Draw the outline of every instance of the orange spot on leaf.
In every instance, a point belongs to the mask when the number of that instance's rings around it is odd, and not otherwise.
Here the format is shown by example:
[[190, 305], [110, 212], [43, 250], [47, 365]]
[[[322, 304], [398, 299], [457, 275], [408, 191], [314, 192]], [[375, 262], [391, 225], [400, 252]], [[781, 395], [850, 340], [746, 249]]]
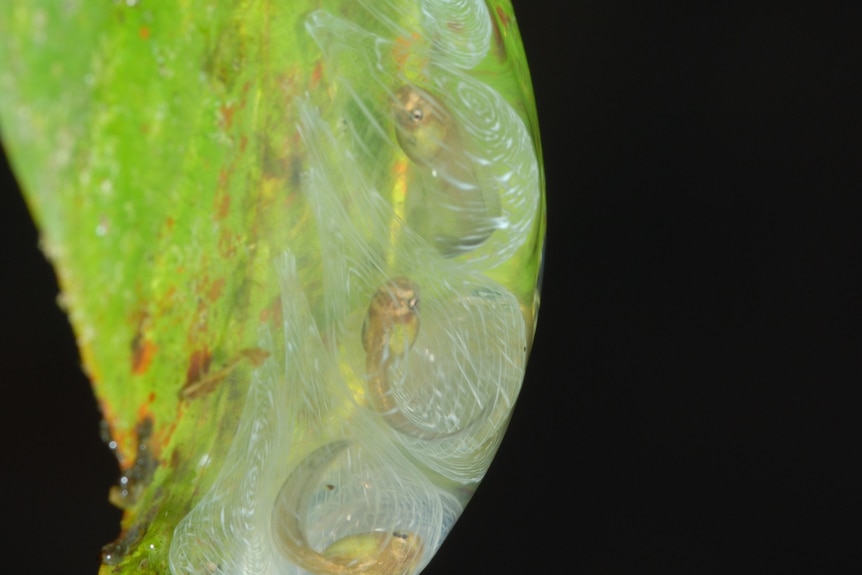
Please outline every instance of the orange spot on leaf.
[[204, 377], [209, 370], [210, 364], [212, 358], [211, 353], [205, 346], [203, 349], [196, 350], [190, 355], [187, 371], [185, 386], [191, 385]]
[[142, 375], [148, 370], [157, 349], [157, 347], [147, 335], [149, 322], [149, 316], [146, 311], [142, 310], [135, 314], [136, 318], [132, 320], [136, 323], [135, 333], [132, 339], [130, 348], [131, 354], [131, 370], [134, 375]]
[[260, 323], [265, 323], [269, 321], [276, 323], [280, 323], [282, 320], [282, 309], [280, 297], [276, 297], [270, 305], [261, 310], [259, 317]]
[[146, 26], [142, 26], [139, 30], [139, 35], [141, 39], [146, 40], [150, 37], [150, 29]]
[[229, 213], [231, 198], [230, 194], [224, 193], [216, 197], [216, 219], [220, 220], [225, 218]]
[[312, 89], [316, 88], [320, 82], [323, 76], [323, 68], [322, 63], [319, 59], [316, 63], [312, 73], [310, 85]]
[[250, 361], [254, 367], [258, 367], [271, 355], [268, 351], [258, 348], [247, 348], [249, 349], [244, 349], [239, 352], [241, 357], [244, 357]]
[[225, 284], [225, 279], [218, 279], [212, 283], [209, 289], [208, 297], [211, 302], [216, 302], [221, 295]]
[[180, 392], [180, 398], [190, 400], [205, 396], [210, 393], [238, 367], [242, 363], [243, 359], [247, 359], [255, 368], [259, 366], [271, 355], [268, 351], [257, 348], [241, 349], [239, 353], [223, 365], [220, 369], [207, 373], [201, 378], [184, 386]]
[[222, 117], [222, 126], [227, 130], [231, 129], [233, 121], [233, 117], [236, 110], [233, 106], [229, 105], [225, 105], [220, 108], [220, 110]]
[[157, 350], [157, 346], [153, 342], [138, 334], [134, 339], [132, 343], [132, 372], [136, 375], [142, 375], [146, 373], [150, 366]]
[[220, 255], [225, 259], [229, 259], [235, 255], [236, 251], [236, 244], [234, 239], [235, 237], [231, 231], [227, 229], [223, 229], [220, 234], [218, 240], [218, 250]]
[[400, 68], [404, 66], [412, 52], [412, 44], [419, 39], [419, 35], [415, 33], [412, 34], [412, 39], [401, 37], [396, 38], [392, 48], [393, 57]]
[[408, 166], [408, 162], [405, 160], [400, 160], [395, 163], [393, 168], [395, 173], [396, 177], [402, 177], [406, 175]]
[[163, 315], [169, 311], [174, 306], [174, 299], [177, 289], [175, 285], [169, 285], [157, 302], [158, 310], [157, 315]]
[[507, 28], [510, 22], [509, 17], [506, 13], [501, 6], [497, 6], [496, 11], [499, 19], [503, 26]]

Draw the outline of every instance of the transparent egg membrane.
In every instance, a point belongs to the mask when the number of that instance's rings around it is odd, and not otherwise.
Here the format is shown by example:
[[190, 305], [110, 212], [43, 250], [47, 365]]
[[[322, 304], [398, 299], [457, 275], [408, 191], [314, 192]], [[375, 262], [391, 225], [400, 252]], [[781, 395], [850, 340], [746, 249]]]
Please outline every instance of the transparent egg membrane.
[[[450, 479], [465, 484], [478, 481], [485, 473], [517, 396], [525, 366], [524, 344], [525, 336], [524, 321], [516, 300], [505, 291], [497, 291], [485, 285], [466, 283], [455, 288], [444, 286], [439, 293], [422, 298], [421, 325], [415, 341], [407, 354], [392, 361], [387, 371], [394, 403], [409, 422], [411, 429], [395, 428], [398, 440], [409, 447], [409, 452], [424, 466]], [[341, 350], [350, 367], [345, 379], [359, 382], [359, 403], [368, 392], [367, 380], [375, 375], [366, 372], [367, 356], [358, 338], [347, 335], [361, 331], [364, 314], [353, 314], [342, 327]]]
[[[536, 153], [524, 122], [500, 94], [468, 73], [489, 54], [493, 22], [484, 1], [359, 0], [373, 30], [323, 10], [307, 15], [306, 29], [322, 53], [327, 69], [339, 71], [333, 105], [324, 107], [310, 97], [299, 102], [300, 130], [306, 158], [301, 188], [318, 228], [323, 295], [313, 313], [290, 249], [276, 263], [282, 297], [283, 333], [261, 327], [260, 348], [280, 351], [255, 370], [234, 442], [214, 484], [176, 529], [169, 554], [172, 573], [409, 575], [420, 571], [433, 557], [492, 461], [513, 408], [525, 370], [531, 317], [525, 317], [524, 303], [487, 273], [508, 261], [535, 231], [540, 203], [540, 177]], [[422, 71], [411, 70], [395, 49], [396, 37], [431, 38], [422, 48]], [[331, 110], [357, 110], [348, 120]]]

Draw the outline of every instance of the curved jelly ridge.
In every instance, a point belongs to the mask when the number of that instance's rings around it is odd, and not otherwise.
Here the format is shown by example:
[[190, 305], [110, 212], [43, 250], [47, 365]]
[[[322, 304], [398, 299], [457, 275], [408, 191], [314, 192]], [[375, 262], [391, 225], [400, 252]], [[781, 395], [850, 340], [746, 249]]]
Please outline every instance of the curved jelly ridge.
[[380, 22], [391, 37], [409, 37], [414, 30], [422, 30], [430, 40], [428, 58], [445, 61], [454, 66], [467, 69], [475, 68], [489, 52], [493, 30], [491, 18], [484, 0], [430, 0], [408, 3], [396, 0], [356, 0]]
[[403, 435], [401, 439], [422, 464], [446, 477], [465, 482], [480, 480], [492, 460], [519, 391], [525, 363], [521, 351], [526, 338], [518, 303], [512, 295], [489, 282], [483, 285], [466, 283], [435, 309], [436, 297], [427, 302], [434, 321], [425, 321], [407, 359], [395, 368], [401, 386], [394, 386], [397, 404], [411, 407], [408, 416], [420, 426], [445, 432], [464, 431], [432, 443]]
[[[434, 1], [422, 3], [423, 27], [432, 40], [433, 49], [432, 58], [442, 61], [449, 65], [465, 69], [475, 68], [487, 54], [490, 48], [492, 36], [492, 20], [484, 0], [452, 0], [450, 1]], [[457, 22], [458, 26], [452, 26], [451, 22]]]
[[502, 207], [502, 214], [497, 230], [476, 254], [467, 254], [473, 263], [484, 268], [494, 267], [511, 257], [529, 235], [539, 209], [540, 177], [537, 155], [529, 131], [515, 110], [499, 93], [480, 81], [461, 71], [435, 65], [429, 74], [435, 92], [449, 94], [449, 102], [458, 103], [450, 108], [465, 142], [473, 143], [471, 147], [465, 147], [465, 153], [471, 158], [480, 185], [490, 193], [498, 193]]

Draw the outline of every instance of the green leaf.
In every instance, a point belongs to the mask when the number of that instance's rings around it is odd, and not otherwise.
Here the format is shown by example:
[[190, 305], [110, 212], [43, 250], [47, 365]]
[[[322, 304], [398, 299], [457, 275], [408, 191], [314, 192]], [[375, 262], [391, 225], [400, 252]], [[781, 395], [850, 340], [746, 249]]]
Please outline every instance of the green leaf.
[[[47, 253], [54, 264], [85, 365], [110, 431], [124, 474], [110, 499], [125, 510], [121, 538], [105, 548], [103, 573], [165, 572], [172, 560], [177, 571], [231, 572], [236, 556], [192, 557], [195, 567], [180, 566], [173, 533], [184, 518], [201, 516], [220, 488], [245, 479], [228, 469], [256, 456], [237, 447], [250, 416], [287, 430], [266, 455], [281, 460], [254, 488], [265, 525], [277, 487], [316, 445], [348, 436], [374, 457], [403, 471], [455, 506], [438, 531], [447, 532], [490, 462], [518, 390], [479, 413], [489, 421], [456, 431], [486, 447], [484, 455], [466, 451], [467, 439], [437, 441], [403, 437], [369, 408], [367, 362], [359, 331], [375, 285], [396, 274], [422, 279], [421, 335], [445, 332], [434, 319], [477, 340], [441, 358], [443, 368], [475, 362], [478, 380], [488, 379], [482, 358], [498, 348], [520, 384], [538, 307], [537, 285], [544, 228], [543, 180], [535, 108], [525, 58], [509, 1], [465, 2], [466, 11], [447, 13], [433, 2], [403, 1], [138, 1], [12, 0], [0, 5], [0, 128]], [[420, 86], [444, 105], [458, 129], [458, 138], [441, 142], [471, 160], [460, 169], [451, 151], [425, 165], [411, 161], [398, 146], [393, 119], [393, 93], [403, 84]], [[463, 173], [487, 195], [502, 197], [503, 225], [466, 253], [438, 253], [429, 239], [445, 219], [438, 198], [452, 193], [443, 180]], [[501, 141], [486, 138], [483, 109], [471, 107], [477, 94], [504, 123]], [[484, 307], [491, 319], [481, 331], [443, 312]], [[467, 202], [447, 212], [456, 235], [475, 225], [473, 219], [458, 220]], [[286, 405], [262, 402], [259, 413], [250, 408], [266, 389]], [[212, 532], [195, 526], [189, 538], [215, 541]], [[503, 324], [505, 304], [511, 298], [518, 318]], [[440, 534], [422, 557], [423, 566], [443, 540]]]

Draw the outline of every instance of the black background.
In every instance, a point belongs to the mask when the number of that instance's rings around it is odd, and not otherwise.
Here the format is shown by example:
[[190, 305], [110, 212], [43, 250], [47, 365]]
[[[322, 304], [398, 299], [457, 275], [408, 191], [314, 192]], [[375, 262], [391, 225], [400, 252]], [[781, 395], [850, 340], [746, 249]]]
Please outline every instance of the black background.
[[[860, 91], [858, 17], [832, 5], [733, 8], [717, 3], [680, 3], [673, 9], [609, 0], [515, 3], [532, 70], [542, 128], [549, 212], [543, 307], [526, 382], [506, 440], [481, 489], [426, 573], [719, 573], [832, 573], [862, 570], [860, 543], [859, 403], [856, 392], [862, 381], [860, 249]], [[37, 236], [8, 168], [4, 166], [0, 232], [0, 352], [3, 566], [15, 573], [96, 573], [100, 548], [117, 534], [119, 514], [105, 500], [118, 469], [99, 437], [97, 409], [79, 363], [70, 326], [56, 304], [56, 279], [37, 247]]]

